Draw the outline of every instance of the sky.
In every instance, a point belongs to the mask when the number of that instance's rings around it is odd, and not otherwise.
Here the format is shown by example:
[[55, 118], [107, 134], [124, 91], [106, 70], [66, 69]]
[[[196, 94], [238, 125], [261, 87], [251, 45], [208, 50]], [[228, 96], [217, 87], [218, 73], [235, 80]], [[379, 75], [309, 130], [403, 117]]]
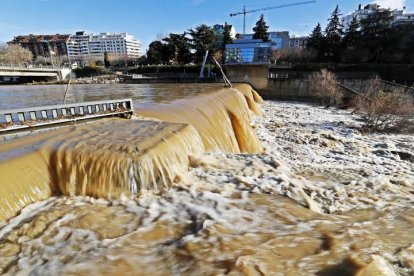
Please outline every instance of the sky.
[[[244, 4], [247, 10], [269, 7], [298, 2], [303, 2], [303, 0], [149, 0], [9, 0], [0, 0], [0, 42], [10, 41], [15, 35], [34, 34], [47, 34], [66, 33], [71, 34], [81, 30], [97, 33], [106, 32], [126, 32], [133, 35], [142, 42], [144, 52], [148, 47], [150, 42], [170, 33], [181, 33], [200, 24], [212, 25], [227, 22], [235, 27], [236, 31], [242, 33], [243, 25], [243, 15], [232, 17], [228, 14], [242, 11]], [[368, 4], [373, 0], [316, 0], [316, 3], [309, 4], [264, 11], [265, 19], [269, 26], [269, 31], [288, 31], [294, 35], [308, 35], [319, 21], [324, 28], [333, 9], [338, 4], [342, 14], [347, 14], [358, 8], [359, 4]], [[383, 7], [398, 8], [407, 7], [407, 12], [414, 12], [414, 0], [379, 0], [375, 1]], [[251, 32], [252, 28], [260, 15], [260, 12], [248, 14], [246, 22], [247, 32]]]

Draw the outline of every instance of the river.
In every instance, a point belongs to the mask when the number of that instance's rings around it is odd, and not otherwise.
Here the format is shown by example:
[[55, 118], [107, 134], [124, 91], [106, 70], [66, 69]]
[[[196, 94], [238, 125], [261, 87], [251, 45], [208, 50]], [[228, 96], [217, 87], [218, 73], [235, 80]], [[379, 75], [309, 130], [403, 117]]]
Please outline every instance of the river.
[[[168, 84], [75, 84], [69, 86], [66, 102], [80, 102], [102, 100], [131, 98], [135, 105], [139, 106], [156, 103], [167, 103], [179, 99], [213, 90], [223, 85], [219, 84], [194, 84], [190, 85]], [[11, 85], [9, 86], [0, 86], [0, 109], [9, 109], [47, 105], [61, 104], [63, 100], [66, 88], [66, 85]]]
[[[260, 100], [247, 85], [236, 86], [241, 92], [223, 88], [219, 85], [90, 85], [70, 86], [71, 101], [132, 97], [140, 120], [122, 121], [115, 119], [38, 135], [27, 140], [0, 143], [0, 154], [34, 152], [31, 156], [0, 163], [0, 191], [3, 202], [14, 191], [33, 191], [31, 204], [0, 223], [0, 272], [9, 275], [111, 275], [115, 274], [128, 275], [413, 275], [414, 268], [414, 139], [412, 135], [388, 134], [364, 134], [359, 131], [360, 119], [349, 110], [326, 109], [312, 104]], [[59, 103], [64, 91], [64, 86], [10, 86], [0, 88], [1, 106], [16, 107], [31, 105]], [[159, 129], [168, 130], [169, 136], [156, 137]], [[142, 143], [150, 135], [157, 143]], [[59, 191], [51, 194], [47, 190], [51, 186]], [[30, 197], [22, 196], [21, 202]]]

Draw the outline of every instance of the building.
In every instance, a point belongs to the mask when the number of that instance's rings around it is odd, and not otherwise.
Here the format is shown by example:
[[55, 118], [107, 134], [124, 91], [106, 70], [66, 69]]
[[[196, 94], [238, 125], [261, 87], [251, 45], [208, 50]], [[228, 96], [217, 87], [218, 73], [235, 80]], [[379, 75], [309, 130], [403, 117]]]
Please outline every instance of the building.
[[301, 50], [306, 48], [307, 46], [308, 36], [293, 36], [289, 38], [289, 49], [297, 50]]
[[10, 44], [16, 44], [32, 52], [34, 59], [40, 56], [46, 57], [57, 56], [68, 56], [67, 48], [67, 44], [70, 36], [69, 34], [41, 35], [35, 35], [31, 34], [29, 35], [16, 36], [12, 41], [8, 42]]
[[280, 49], [288, 49], [290, 44], [289, 43], [290, 36], [288, 31], [282, 31], [278, 32], [269, 32], [269, 39], [272, 43], [272, 48], [273, 50]]
[[[272, 50], [283, 49], [288, 49], [290, 46], [290, 36], [288, 31], [282, 31], [276, 32], [278, 31], [272, 31], [274, 32], [269, 32], [268, 35], [269, 40], [272, 44]], [[253, 34], [246, 34], [240, 36], [244, 39], [253, 39]]]
[[[378, 4], [368, 4], [362, 8], [362, 5], [359, 5], [358, 9], [350, 14], [346, 15], [341, 18], [341, 23], [346, 31], [348, 28], [353, 18], [356, 17], [358, 21], [368, 17], [368, 15], [372, 14], [378, 11], [383, 11], [388, 9], [381, 8]], [[405, 6], [402, 10], [391, 10], [392, 18], [391, 26], [402, 24], [414, 24], [414, 13], [405, 13]]]
[[[216, 36], [216, 45], [218, 48], [222, 48], [220, 47], [223, 46], [224, 32], [224, 25], [218, 24], [217, 24], [212, 27], [212, 28]], [[230, 26], [230, 37], [235, 40], [236, 34], [235, 28], [231, 24]]]
[[225, 64], [268, 64], [270, 61], [271, 50], [272, 46], [272, 42], [264, 42], [260, 39], [237, 39], [231, 44], [225, 44]]
[[401, 10], [397, 10], [393, 12], [393, 18], [394, 18], [393, 23], [394, 27], [396, 25], [410, 24], [414, 24], [414, 13], [407, 13], [406, 14], [405, 9]]
[[76, 61], [86, 60], [89, 56], [89, 45], [90, 35], [85, 32], [81, 31], [82, 32], [76, 32], [76, 34], [71, 36], [67, 44], [67, 48], [68, 54], [69, 59], [72, 63]]
[[68, 42], [68, 54], [70, 62], [85, 61], [89, 59], [99, 60], [103, 60], [105, 52], [120, 59], [134, 59], [138, 58], [142, 55], [141, 42], [128, 33], [105, 33], [95, 34], [83, 32], [77, 32], [75, 35], [71, 36]]

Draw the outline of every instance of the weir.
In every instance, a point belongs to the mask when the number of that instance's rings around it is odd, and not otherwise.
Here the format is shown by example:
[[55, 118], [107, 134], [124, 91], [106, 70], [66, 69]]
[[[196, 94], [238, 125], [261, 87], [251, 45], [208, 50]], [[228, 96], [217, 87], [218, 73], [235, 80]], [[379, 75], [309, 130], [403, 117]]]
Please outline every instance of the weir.
[[248, 85], [240, 84], [234, 89], [223, 88], [210, 93], [176, 101], [169, 104], [157, 105], [137, 110], [137, 114], [153, 120], [134, 120], [110, 119], [74, 126], [65, 127], [0, 143], [0, 193], [2, 197], [0, 203], [0, 221], [13, 217], [23, 208], [29, 204], [55, 195], [86, 196], [116, 198], [123, 194], [129, 196], [147, 191], [158, 193], [180, 179], [188, 169], [190, 156], [200, 154], [206, 151], [219, 151], [235, 153], [262, 153], [263, 149], [250, 123], [252, 114], [260, 114], [260, 109], [257, 104], [261, 101], [260, 96]]
[[236, 153], [262, 153], [263, 149], [259, 140], [256, 134], [250, 125], [251, 113], [258, 115], [262, 114], [258, 105], [262, 100], [261, 97], [248, 84], [237, 84], [234, 89], [230, 89], [224, 88], [209, 94], [205, 94], [190, 98], [176, 101], [171, 104], [161, 104], [154, 108], [150, 107], [137, 110], [137, 114], [143, 116], [165, 121], [185, 123], [191, 124], [198, 132], [202, 138], [206, 150], [210, 152], [221, 151]]

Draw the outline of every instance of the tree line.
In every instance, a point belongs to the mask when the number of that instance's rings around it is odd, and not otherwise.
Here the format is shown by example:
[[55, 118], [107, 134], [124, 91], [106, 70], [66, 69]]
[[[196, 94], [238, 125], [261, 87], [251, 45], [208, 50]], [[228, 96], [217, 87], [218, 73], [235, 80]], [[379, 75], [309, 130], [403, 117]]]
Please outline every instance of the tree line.
[[232, 43], [231, 30], [231, 25], [225, 23], [223, 32], [221, 33], [215, 31], [213, 27], [205, 24], [201, 24], [196, 27], [179, 34], [171, 33], [167, 36], [158, 40], [155, 40], [150, 43], [146, 55], [139, 59], [139, 64], [142, 65], [154, 64], [173, 65], [181, 65], [193, 63], [197, 64], [202, 62], [207, 49], [210, 52], [209, 56], [213, 56], [220, 61], [222, 61], [224, 57], [225, 44]]
[[315, 61], [322, 62], [347, 63], [414, 63], [414, 24], [392, 24], [394, 19], [391, 10], [379, 9], [368, 15], [360, 20], [355, 16], [347, 28], [343, 27], [340, 21], [340, 11], [338, 5], [329, 17], [327, 27], [323, 31], [319, 22], [308, 38], [307, 51], [312, 51], [315, 56]]

